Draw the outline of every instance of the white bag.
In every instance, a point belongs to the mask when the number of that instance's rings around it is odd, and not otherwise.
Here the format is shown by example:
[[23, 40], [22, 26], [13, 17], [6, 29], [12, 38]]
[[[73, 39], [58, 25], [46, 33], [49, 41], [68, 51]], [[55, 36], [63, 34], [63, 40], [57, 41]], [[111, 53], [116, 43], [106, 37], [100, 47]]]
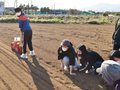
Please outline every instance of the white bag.
[[19, 41], [20, 43], [21, 39], [20, 37], [14, 37], [14, 41], [16, 41], [14, 42]]

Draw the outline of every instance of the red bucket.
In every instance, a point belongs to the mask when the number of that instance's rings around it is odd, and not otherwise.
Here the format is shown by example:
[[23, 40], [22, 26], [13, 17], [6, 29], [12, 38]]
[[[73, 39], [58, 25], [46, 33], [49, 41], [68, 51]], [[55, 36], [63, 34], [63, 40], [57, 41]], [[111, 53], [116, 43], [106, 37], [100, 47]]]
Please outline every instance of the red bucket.
[[21, 47], [19, 42], [13, 42], [12, 41], [11, 46], [12, 51], [14, 51], [19, 54], [22, 54], [22, 47]]

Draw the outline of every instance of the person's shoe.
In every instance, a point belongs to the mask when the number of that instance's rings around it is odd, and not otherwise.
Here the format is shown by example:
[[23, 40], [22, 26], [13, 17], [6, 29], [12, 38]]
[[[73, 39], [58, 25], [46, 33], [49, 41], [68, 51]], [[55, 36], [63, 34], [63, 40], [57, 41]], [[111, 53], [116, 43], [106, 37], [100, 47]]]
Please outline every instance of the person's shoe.
[[66, 66], [64, 66], [64, 70], [67, 71], [68, 71], [68, 67]]
[[90, 72], [87, 70], [84, 72], [87, 74]]
[[70, 73], [71, 76], [76, 76], [76, 73]]
[[23, 59], [27, 59], [28, 58], [26, 54], [22, 54], [20, 57]]
[[34, 50], [32, 51], [30, 51], [30, 55], [33, 56], [35, 56], [35, 54]]

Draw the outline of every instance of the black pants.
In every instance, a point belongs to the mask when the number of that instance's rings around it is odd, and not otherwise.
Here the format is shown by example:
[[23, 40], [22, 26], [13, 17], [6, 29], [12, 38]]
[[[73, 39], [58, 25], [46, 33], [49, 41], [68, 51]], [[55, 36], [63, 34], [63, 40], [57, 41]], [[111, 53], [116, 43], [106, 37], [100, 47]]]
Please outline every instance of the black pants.
[[104, 62], [102, 61], [98, 61], [93, 65], [95, 70], [94, 73], [95, 75], [99, 75], [98, 74], [96, 71], [97, 68], [101, 67], [101, 64]]
[[32, 43], [32, 31], [27, 31], [23, 33], [23, 52], [25, 55], [27, 46], [27, 44], [31, 52], [33, 50]]
[[113, 45], [113, 50], [119, 50], [120, 49], [120, 45], [116, 44]]

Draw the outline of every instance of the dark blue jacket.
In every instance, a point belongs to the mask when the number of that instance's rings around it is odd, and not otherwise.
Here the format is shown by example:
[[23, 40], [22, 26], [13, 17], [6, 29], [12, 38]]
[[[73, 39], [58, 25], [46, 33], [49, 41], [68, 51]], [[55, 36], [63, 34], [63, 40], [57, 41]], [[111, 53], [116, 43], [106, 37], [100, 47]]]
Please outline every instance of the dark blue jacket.
[[112, 43], [119, 45], [120, 45], [120, 19], [118, 19], [116, 23], [115, 29], [115, 33], [114, 31], [112, 38], [114, 42]]

